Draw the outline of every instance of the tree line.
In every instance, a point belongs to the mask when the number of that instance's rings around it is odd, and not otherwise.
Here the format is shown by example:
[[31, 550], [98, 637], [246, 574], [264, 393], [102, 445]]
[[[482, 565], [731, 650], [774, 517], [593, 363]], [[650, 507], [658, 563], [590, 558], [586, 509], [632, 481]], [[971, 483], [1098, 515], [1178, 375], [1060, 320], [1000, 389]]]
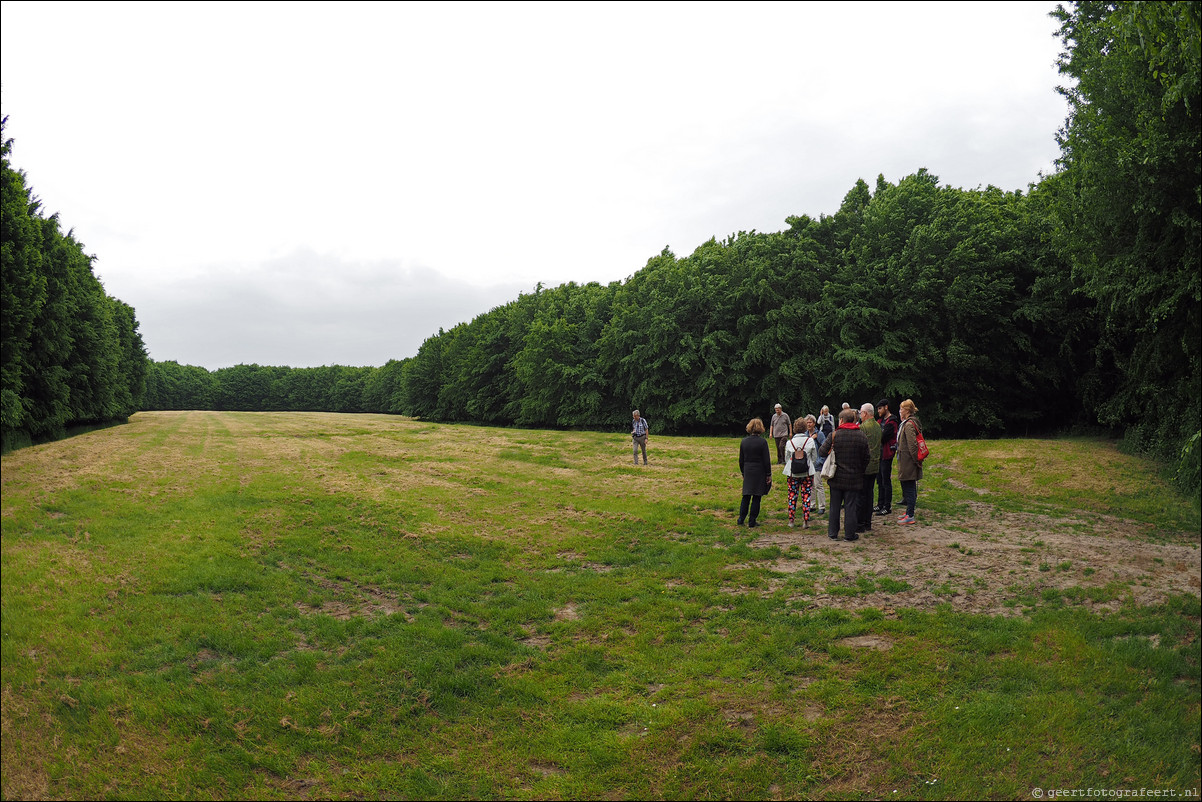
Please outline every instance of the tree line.
[[626, 424], [632, 406], [644, 410], [660, 432], [725, 432], [780, 400], [792, 409], [815, 411], [824, 403], [911, 397], [924, 399], [925, 418], [944, 433], [991, 434], [1024, 429], [1050, 430], [1082, 418], [1074, 405], [1073, 378], [1088, 369], [1077, 346], [1091, 311], [1071, 298], [1067, 262], [1040, 242], [1048, 207], [1047, 192], [1009, 193], [994, 189], [967, 191], [939, 185], [935, 177], [922, 170], [893, 185], [879, 178], [874, 192], [860, 180], [833, 216], [789, 218], [789, 229], [774, 233], [745, 232], [705, 243], [684, 258], [665, 250], [624, 282], [542, 288], [427, 340], [402, 370], [400, 393], [406, 413], [432, 419], [529, 426], [612, 427]]
[[349, 413], [374, 412], [403, 412], [400, 406], [389, 400], [401, 362], [393, 361], [383, 368], [338, 366], [299, 368], [242, 364], [213, 371], [172, 361], [158, 362], [150, 361], [142, 408], [147, 410], [310, 411]]
[[11, 140], [2, 137], [7, 117], [0, 125], [0, 238], [3, 278], [0, 296], [0, 436], [5, 452], [14, 446], [60, 437], [71, 427], [125, 420], [139, 408], [144, 391], [148, 360], [133, 308], [107, 294], [92, 269], [92, 259], [71, 231], [63, 232], [56, 214], [45, 216], [24, 175], [10, 166]]
[[[143, 408], [282, 409], [396, 413], [447, 422], [600, 429], [626, 427], [632, 406], [644, 410], [658, 432], [730, 432], [779, 401], [794, 411], [815, 411], [823, 404], [914, 397], [932, 434], [950, 436], [1029, 434], [1099, 424], [1123, 433], [1131, 446], [1177, 463], [1182, 484], [1198, 488], [1202, 377], [1199, 258], [1202, 193], [1199, 124], [1199, 23], [1197, 3], [1077, 3], [1057, 8], [1070, 117], [1058, 135], [1062, 153], [1056, 171], [1021, 191], [952, 188], [923, 169], [898, 181], [855, 182], [833, 215], [788, 217], [779, 233], [742, 232], [704, 243], [683, 258], [666, 249], [623, 282], [541, 286], [456, 327], [430, 335], [414, 356], [376, 368], [290, 368], [241, 365], [212, 372], [171, 362], [148, 362]], [[5, 329], [5, 427], [9, 420], [9, 353]], [[7, 283], [10, 243], [6, 210], [5, 267]]]

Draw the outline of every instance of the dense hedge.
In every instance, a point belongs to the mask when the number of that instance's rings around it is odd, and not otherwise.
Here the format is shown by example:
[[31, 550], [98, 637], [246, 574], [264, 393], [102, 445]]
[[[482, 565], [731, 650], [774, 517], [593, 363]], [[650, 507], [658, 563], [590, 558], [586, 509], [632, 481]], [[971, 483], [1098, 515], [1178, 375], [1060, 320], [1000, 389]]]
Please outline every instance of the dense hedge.
[[133, 308], [107, 295], [92, 269], [92, 259], [70, 232], [62, 233], [57, 215], [45, 217], [23, 174], [10, 167], [11, 140], [3, 139], [0, 175], [0, 258], [3, 274], [0, 296], [0, 432], [4, 450], [21, 444], [60, 437], [71, 426], [126, 420], [141, 404], [148, 361]]

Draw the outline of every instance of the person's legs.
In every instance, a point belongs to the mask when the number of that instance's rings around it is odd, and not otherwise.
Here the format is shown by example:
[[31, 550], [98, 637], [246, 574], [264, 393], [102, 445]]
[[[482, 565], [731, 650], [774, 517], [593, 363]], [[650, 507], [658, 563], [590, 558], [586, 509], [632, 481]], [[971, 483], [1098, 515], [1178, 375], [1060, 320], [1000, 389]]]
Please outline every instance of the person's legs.
[[828, 538], [838, 540], [839, 530], [839, 522], [840, 512], [844, 497], [844, 491], [838, 488], [831, 486], [829, 490], [828, 508], [829, 512], [828, 521]]
[[863, 532], [871, 529], [873, 488], [876, 482], [877, 473], [864, 475], [863, 486], [857, 511], [858, 531]]
[[751, 496], [749, 495], [743, 495], [740, 506], [739, 514], [737, 522], [739, 526], [743, 525], [748, 513]]
[[858, 538], [858, 520], [860, 499], [862, 495], [862, 491], [858, 489], [845, 491], [845, 496], [844, 505], [846, 510], [844, 520], [844, 539], [850, 541]]
[[760, 510], [761, 496], [759, 495], [755, 495], [751, 497], [750, 510], [748, 520], [748, 526], [753, 527], [757, 526], [757, 518]]
[[633, 451], [633, 458], [634, 464], [638, 465], [639, 441], [639, 437], [632, 437]]
[[802, 500], [803, 516], [803, 521], [807, 527], [810, 519], [811, 501], [811, 496], [813, 484], [813, 478], [807, 475], [800, 480], [800, 491]]
[[789, 525], [792, 526], [794, 522], [795, 514], [800, 486], [800, 479], [793, 477], [787, 478], [788, 500], [788, 517]]
[[825, 479], [820, 475], [816, 474], [812, 478], [817, 509], [821, 512], [826, 510], [827, 505], [826, 501], [825, 486]]
[[775, 439], [777, 447], [777, 464], [783, 465], [785, 461], [785, 445], [789, 438], [787, 437], [776, 437]]
[[901, 481], [903, 503], [906, 509], [906, 516], [913, 518], [916, 505], [916, 496], [917, 480]]
[[888, 514], [891, 510], [893, 495], [893, 488], [891, 475], [893, 458], [881, 459], [878, 475], [878, 483], [879, 487], [878, 496], [878, 506], [882, 514]]

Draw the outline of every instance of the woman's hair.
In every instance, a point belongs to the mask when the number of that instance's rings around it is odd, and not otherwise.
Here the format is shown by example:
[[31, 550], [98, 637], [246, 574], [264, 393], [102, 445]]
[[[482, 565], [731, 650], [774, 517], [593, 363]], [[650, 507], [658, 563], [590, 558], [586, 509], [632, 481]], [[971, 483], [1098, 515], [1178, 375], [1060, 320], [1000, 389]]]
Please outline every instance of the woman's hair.
[[747, 434], [761, 434], [766, 430], [762, 420], [758, 417], [750, 420], [746, 427]]
[[910, 399], [905, 399], [907, 400], [902, 401], [899, 407], [901, 409], [906, 409], [912, 417], [918, 410], [914, 402]]
[[805, 422], [806, 418], [798, 418], [793, 421], [792, 429], [792, 433], [796, 434], [806, 430]]
[[840, 423], [850, 423], [855, 421], [856, 415], [855, 411], [849, 408], [841, 410], [841, 411], [838, 417]]

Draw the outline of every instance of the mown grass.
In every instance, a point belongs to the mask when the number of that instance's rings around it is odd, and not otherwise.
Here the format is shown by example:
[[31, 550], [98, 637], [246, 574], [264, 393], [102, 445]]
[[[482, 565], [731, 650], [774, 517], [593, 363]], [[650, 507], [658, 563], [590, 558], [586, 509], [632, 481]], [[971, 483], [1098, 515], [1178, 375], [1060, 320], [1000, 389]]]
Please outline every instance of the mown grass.
[[924, 476], [925, 491], [939, 490], [932, 500], [941, 510], [954, 510], [957, 504], [967, 499], [983, 499], [1002, 509], [1044, 513], [1120, 517], [1133, 519], [1151, 525], [1150, 536], [1202, 529], [1202, 498], [1183, 499], [1172, 491], [1154, 462], [1120, 452], [1114, 442], [1091, 438], [1067, 438], [1055, 440], [1039, 440], [941, 441], [938, 456]]
[[[738, 491], [736, 439], [652, 437], [650, 467], [629, 465], [628, 437], [442, 426], [380, 416], [224, 413], [161, 413], [136, 415], [131, 424], [9, 454], [3, 460], [3, 797], [214, 798], [1029, 798], [1032, 788], [1198, 788], [1199, 769], [1199, 597], [1194, 587], [1153, 606], [1135, 604], [1125, 583], [1044, 591], [1017, 583], [1011, 600], [1025, 615], [968, 615], [943, 602], [921, 609], [807, 605], [820, 586], [834, 599], [900, 593], [924, 584], [902, 560], [886, 574], [843, 574], [817, 561], [784, 577], [779, 561], [805, 558], [798, 546], [764, 547], [733, 523]], [[956, 527], [966, 499], [1014, 511], [1133, 518], [1155, 540], [1198, 546], [1198, 507], [1098, 440], [940, 442], [919, 499], [924, 511]], [[781, 498], [768, 498], [768, 528], [780, 525]], [[1055, 576], [1064, 570], [1034, 545], [1032, 556]], [[947, 551], [971, 561], [974, 550], [959, 543]]]

